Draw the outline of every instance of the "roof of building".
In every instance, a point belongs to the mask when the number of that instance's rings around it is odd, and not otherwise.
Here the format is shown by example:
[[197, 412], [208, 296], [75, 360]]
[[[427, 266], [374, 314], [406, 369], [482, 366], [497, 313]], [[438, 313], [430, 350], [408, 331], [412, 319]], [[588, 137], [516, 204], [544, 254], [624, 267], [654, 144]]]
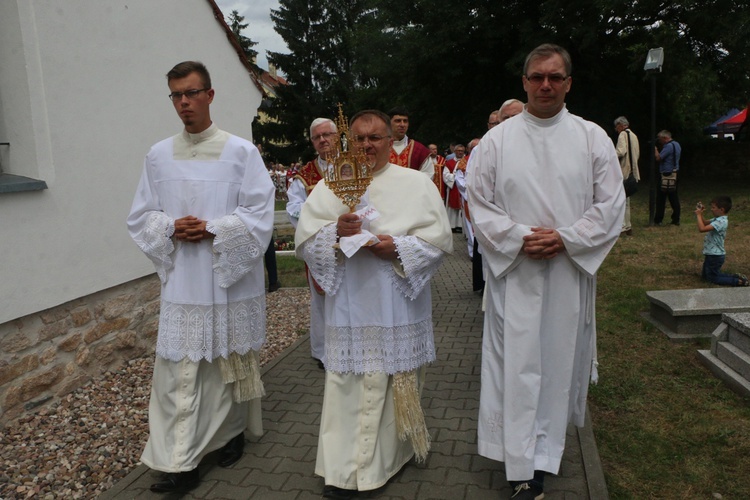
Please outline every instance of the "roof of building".
[[207, 0], [213, 11], [215, 18], [226, 32], [227, 39], [237, 53], [239, 60], [247, 70], [250, 77], [256, 87], [261, 93], [263, 98], [268, 97], [268, 94], [251, 64], [247, 59], [240, 45], [231, 29], [225, 19], [223, 13], [214, 0]]

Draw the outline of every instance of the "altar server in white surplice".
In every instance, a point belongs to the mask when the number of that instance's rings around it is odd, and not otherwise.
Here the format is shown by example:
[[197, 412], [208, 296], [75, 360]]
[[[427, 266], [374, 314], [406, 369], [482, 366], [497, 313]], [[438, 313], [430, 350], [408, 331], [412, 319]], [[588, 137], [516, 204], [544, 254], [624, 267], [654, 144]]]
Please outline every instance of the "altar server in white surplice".
[[185, 126], [184, 132], [155, 144], [146, 156], [143, 172], [127, 222], [132, 239], [153, 262], [161, 282], [161, 305], [149, 414], [149, 438], [141, 459], [145, 465], [167, 474], [150, 488], [156, 492], [181, 493], [196, 487], [199, 481], [197, 465], [207, 453], [221, 448], [217, 464], [227, 467], [242, 457], [245, 428], [255, 435], [262, 432], [259, 396], [263, 393], [257, 354], [265, 340], [265, 298], [263, 257], [272, 233], [274, 188], [257, 148], [249, 142], [218, 129], [211, 121], [209, 107], [214, 97], [209, 74], [201, 63], [189, 61], [176, 65], [167, 75], [171, 101]]
[[[452, 251], [452, 236], [440, 196], [429, 176], [388, 162], [392, 139], [389, 117], [381, 112], [369, 110], [356, 114], [350, 123], [355, 146], [363, 147], [374, 170], [373, 179], [361, 203], [380, 215], [364, 221], [354, 214], [321, 181], [303, 206], [296, 234], [297, 255], [306, 261], [315, 279], [325, 291], [326, 337], [325, 389], [315, 472], [325, 479], [324, 497], [346, 499], [358, 491], [380, 488], [415, 454], [423, 460], [430, 445], [419, 398], [425, 365], [435, 360], [430, 282], [445, 254]], [[358, 234], [366, 229], [380, 240], [377, 244], [359, 249], [348, 258], [333, 246], [338, 241]]]
[[590, 377], [595, 380], [595, 306], [596, 272], [619, 235], [625, 202], [620, 166], [611, 141], [601, 127], [568, 113], [563, 99], [571, 87], [571, 62], [567, 50], [546, 43], [530, 53], [526, 60], [522, 81], [529, 100], [523, 112], [488, 131], [472, 154], [472, 172], [468, 185], [470, 212], [488, 270], [487, 280], [478, 435], [478, 454], [505, 463], [506, 474], [516, 498], [542, 499], [544, 472], [558, 473], [564, 449], [567, 425], [571, 421], [582, 427]]

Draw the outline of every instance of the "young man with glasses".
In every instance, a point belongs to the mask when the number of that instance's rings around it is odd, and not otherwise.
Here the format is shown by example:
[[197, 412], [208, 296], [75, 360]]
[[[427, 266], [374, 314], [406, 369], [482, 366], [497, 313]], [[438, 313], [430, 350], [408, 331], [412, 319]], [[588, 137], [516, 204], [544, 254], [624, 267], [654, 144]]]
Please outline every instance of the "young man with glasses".
[[[322, 178], [330, 164], [326, 156], [331, 150], [337, 131], [335, 123], [327, 118], [317, 118], [311, 123], [309, 131], [312, 144], [318, 156], [306, 164], [295, 174], [287, 192], [288, 200], [286, 208], [290, 221], [296, 230], [302, 208], [310, 193]], [[323, 369], [325, 360], [324, 307], [325, 294], [323, 290], [315, 281], [311, 274], [306, 270], [311, 294], [310, 309], [310, 337], [311, 355], [317, 361], [319, 368]]]
[[149, 438], [140, 461], [165, 475], [150, 489], [160, 493], [185, 493], [199, 484], [198, 465], [206, 454], [219, 449], [218, 466], [227, 467], [238, 461], [243, 454], [245, 428], [258, 435], [262, 429], [260, 399], [263, 391], [257, 354], [265, 340], [265, 295], [262, 259], [273, 230], [274, 188], [257, 148], [250, 142], [218, 129], [211, 119], [209, 109], [215, 95], [206, 66], [190, 60], [176, 65], [167, 75], [170, 98], [185, 127], [182, 132], [153, 146], [145, 158], [143, 171], [127, 222], [131, 237], [154, 264], [161, 283], [160, 314], [149, 413]]
[[545, 473], [559, 473], [569, 420], [582, 427], [590, 377], [595, 379], [595, 293], [596, 271], [619, 236], [625, 200], [620, 167], [612, 142], [602, 128], [567, 112], [564, 100], [572, 85], [570, 55], [560, 46], [544, 44], [527, 55], [522, 80], [529, 101], [522, 113], [487, 132], [476, 150], [468, 185], [470, 211], [487, 270], [485, 315], [477, 450], [481, 456], [504, 462], [512, 499], [543, 499]]
[[[428, 176], [390, 163], [391, 134], [389, 117], [381, 112], [369, 110], [357, 113], [350, 122], [354, 145], [363, 149], [373, 170], [373, 178], [359, 205], [377, 210], [377, 217], [362, 218], [348, 209], [323, 182], [312, 191], [304, 206], [295, 237], [297, 255], [305, 260], [316, 280], [325, 289], [326, 365], [325, 388], [315, 472], [325, 479], [325, 498], [350, 498], [358, 491], [372, 490], [382, 486], [414, 455], [423, 461], [429, 448], [429, 439], [419, 399], [426, 364], [435, 360], [430, 282], [445, 254], [452, 252], [452, 237], [440, 196]], [[333, 246], [340, 239], [357, 235], [364, 228], [379, 238], [376, 244], [360, 248], [350, 258]], [[412, 419], [396, 417], [408, 414]]]

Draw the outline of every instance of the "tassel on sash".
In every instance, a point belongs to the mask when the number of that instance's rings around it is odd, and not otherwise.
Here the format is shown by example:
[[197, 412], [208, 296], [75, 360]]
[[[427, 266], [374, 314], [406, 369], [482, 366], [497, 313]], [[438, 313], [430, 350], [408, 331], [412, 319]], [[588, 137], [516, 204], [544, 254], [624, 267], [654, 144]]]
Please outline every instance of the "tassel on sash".
[[416, 370], [406, 372], [398, 372], [393, 375], [393, 384], [395, 413], [398, 435], [399, 439], [403, 441], [410, 439], [415, 452], [417, 462], [424, 462], [430, 447], [430, 437], [427, 430], [423, 411], [421, 407], [417, 381]]
[[245, 354], [241, 355], [235, 352], [230, 353], [229, 358], [219, 358], [219, 364], [222, 375], [222, 379], [225, 384], [234, 383], [233, 394], [233, 400], [237, 403], [263, 397], [265, 393], [264, 387], [260, 377], [260, 368], [257, 353], [250, 351]]

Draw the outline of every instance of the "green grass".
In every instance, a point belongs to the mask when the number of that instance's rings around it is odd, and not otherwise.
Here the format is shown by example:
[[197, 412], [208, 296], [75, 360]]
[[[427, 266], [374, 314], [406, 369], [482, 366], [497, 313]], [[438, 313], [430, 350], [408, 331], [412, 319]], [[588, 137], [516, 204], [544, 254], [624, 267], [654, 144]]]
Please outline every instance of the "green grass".
[[[600, 269], [598, 281], [597, 314], [600, 384], [591, 388], [589, 401], [597, 443], [611, 497], [616, 499], [669, 498], [712, 498], [716, 492], [724, 498], [750, 498], [750, 483], [746, 480], [750, 467], [750, 400], [738, 396], [712, 375], [697, 359], [697, 349], [709, 349], [710, 342], [706, 339], [685, 343], [674, 343], [640, 316], [650, 307], [645, 292], [652, 290], [715, 287], [700, 280], [703, 235], [697, 230], [693, 208], [699, 199], [706, 205], [715, 195], [726, 194], [732, 197], [734, 205], [729, 214], [726, 272], [750, 273], [750, 194], [742, 182], [686, 181], [680, 187], [682, 214], [681, 226], [648, 227], [648, 188], [644, 185], [631, 201], [633, 236], [620, 239]], [[667, 203], [667, 222], [671, 211]]]
[[276, 255], [278, 278], [283, 287], [307, 287], [308, 285], [305, 270], [305, 263], [293, 256], [284, 256]]
[[[700, 280], [703, 235], [697, 231], [693, 208], [699, 199], [706, 205], [715, 195], [726, 194], [732, 197], [734, 205], [729, 214], [726, 271], [750, 274], [750, 190], [743, 189], [744, 182], [720, 183], [689, 181], [680, 186], [682, 226], [648, 227], [648, 192], [645, 183], [631, 200], [633, 235], [619, 240], [600, 270], [598, 279], [597, 314], [600, 384], [591, 387], [589, 402], [596, 438], [610, 494], [613, 499], [710, 499], [717, 492], [725, 499], [750, 498], [750, 401], [735, 394], [709, 372], [697, 359], [697, 349], [709, 349], [709, 339], [674, 344], [640, 315], [650, 307], [645, 292], [652, 290], [715, 287]], [[282, 286], [306, 286], [303, 263], [295, 258], [276, 256]], [[667, 221], [671, 211], [667, 205]]]
[[275, 200], [274, 209], [276, 211], [282, 211], [286, 210], [286, 208], [287, 200]]

